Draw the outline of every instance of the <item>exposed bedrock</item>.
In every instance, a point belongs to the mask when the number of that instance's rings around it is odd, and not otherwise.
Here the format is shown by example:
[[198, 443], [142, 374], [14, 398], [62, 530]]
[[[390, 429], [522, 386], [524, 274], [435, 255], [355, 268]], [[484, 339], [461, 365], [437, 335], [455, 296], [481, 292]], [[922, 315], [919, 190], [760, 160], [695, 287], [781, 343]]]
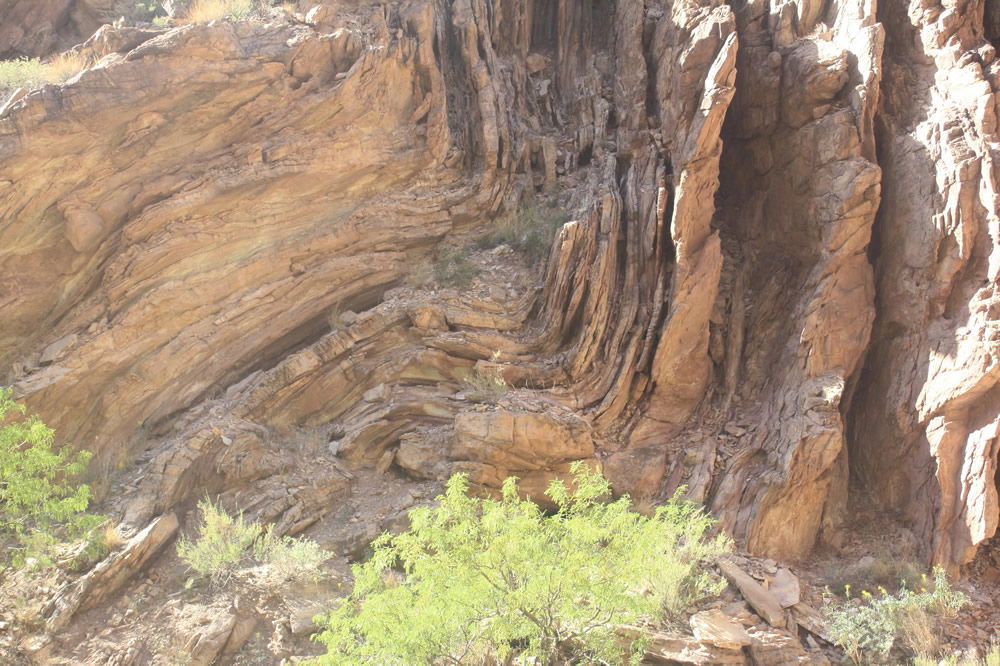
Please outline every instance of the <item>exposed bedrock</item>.
[[[755, 552], [786, 558], [804, 557], [820, 539], [836, 544], [854, 490], [870, 489], [926, 543], [927, 560], [960, 565], [997, 526], [998, 276], [1000, 249], [996, 194], [996, 2], [847, 0], [648, 0], [644, 3], [567, 0], [328, 2], [328, 11], [255, 22], [222, 21], [141, 34], [107, 28], [86, 47], [102, 59], [66, 84], [34, 91], [0, 111], [0, 376], [67, 440], [95, 452], [100, 476], [129, 465], [136, 475], [118, 498], [125, 518], [136, 527], [209, 491], [290, 533], [304, 529], [348, 495], [356, 463], [433, 480], [461, 470], [486, 488], [515, 473], [534, 496], [575, 459], [601, 465], [619, 490], [655, 500], [683, 485]], [[487, 231], [496, 216], [550, 195], [562, 186], [570, 220], [558, 232], [546, 266], [502, 283], [433, 290], [412, 286], [412, 273], [444, 246], [460, 246]], [[466, 380], [478, 372], [501, 372], [512, 388], [491, 405], [471, 400]]]

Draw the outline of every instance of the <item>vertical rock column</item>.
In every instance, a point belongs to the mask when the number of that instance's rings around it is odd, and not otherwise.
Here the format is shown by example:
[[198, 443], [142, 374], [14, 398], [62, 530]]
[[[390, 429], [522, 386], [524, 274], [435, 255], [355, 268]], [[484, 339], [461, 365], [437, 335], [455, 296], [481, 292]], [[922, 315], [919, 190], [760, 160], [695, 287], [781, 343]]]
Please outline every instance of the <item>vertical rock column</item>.
[[[884, 93], [878, 125], [879, 157], [885, 173], [883, 204], [877, 231], [875, 260], [878, 290], [878, 312], [873, 343], [851, 413], [852, 469], [865, 484], [875, 490], [881, 506], [901, 513], [934, 563], [954, 566], [971, 560], [977, 544], [994, 533], [998, 519], [995, 478], [1000, 417], [1000, 228], [997, 189], [997, 99], [999, 65], [984, 28], [983, 2], [883, 2], [878, 12], [887, 29]], [[995, 3], [986, 3], [987, 19], [995, 18]]]

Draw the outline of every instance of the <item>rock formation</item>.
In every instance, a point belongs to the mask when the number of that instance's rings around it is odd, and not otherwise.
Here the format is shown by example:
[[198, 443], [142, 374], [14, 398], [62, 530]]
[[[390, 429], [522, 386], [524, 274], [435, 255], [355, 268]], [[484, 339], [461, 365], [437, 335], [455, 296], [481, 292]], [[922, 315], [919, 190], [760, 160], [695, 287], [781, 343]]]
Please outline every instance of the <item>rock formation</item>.
[[[66, 84], [38, 89], [0, 108], [0, 377], [67, 441], [96, 453], [96, 481], [106, 492], [116, 469], [114, 506], [135, 529], [210, 492], [291, 534], [310, 526], [351, 494], [351, 464], [433, 480], [461, 470], [487, 488], [516, 473], [533, 494], [578, 458], [601, 466], [620, 490], [655, 500], [683, 485], [755, 554], [802, 559], [820, 542], [838, 544], [849, 507], [868, 491], [912, 531], [926, 561], [953, 567], [967, 563], [1000, 521], [996, 482], [1000, 418], [1000, 231], [996, 174], [999, 4], [992, 0], [648, 0], [643, 3], [582, 0], [330, 1], [314, 11], [145, 31], [106, 28], [85, 46], [99, 61]], [[466, 289], [415, 287], [411, 276], [447, 247], [461, 247], [531, 202], [559, 201], [568, 215], [543, 266], [511, 272], [502, 266]], [[25, 39], [50, 50], [85, 26], [91, 3], [64, 1], [43, 17], [0, 28], [0, 54], [27, 53]], [[464, 381], [478, 372], [500, 372], [513, 387], [491, 405], [472, 401]]]

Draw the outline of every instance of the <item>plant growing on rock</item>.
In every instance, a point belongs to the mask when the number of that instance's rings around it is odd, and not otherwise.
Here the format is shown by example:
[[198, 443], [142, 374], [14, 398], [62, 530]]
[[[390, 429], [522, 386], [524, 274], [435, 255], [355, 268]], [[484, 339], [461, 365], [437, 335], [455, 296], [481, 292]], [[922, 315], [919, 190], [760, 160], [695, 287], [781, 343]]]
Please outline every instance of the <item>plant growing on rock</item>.
[[541, 207], [533, 205], [506, 215], [498, 219], [492, 231], [475, 242], [477, 249], [489, 249], [502, 245], [506, 245], [525, 258], [530, 265], [535, 265], [547, 258], [556, 232], [566, 221], [565, 214], [555, 207]]
[[466, 377], [465, 382], [467, 389], [467, 397], [474, 402], [484, 402], [494, 404], [511, 388], [503, 374], [502, 367], [497, 364], [500, 355], [499, 350], [492, 355], [491, 360], [492, 365], [486, 366], [477, 364], [473, 371]]
[[329, 649], [317, 664], [377, 663], [381, 664], [480, 663], [489, 659], [503, 660], [516, 656], [528, 663], [620, 663], [642, 657], [642, 640], [630, 641], [619, 632], [619, 626], [678, 612], [693, 600], [721, 590], [702, 564], [729, 548], [725, 535], [711, 536], [713, 521], [698, 506], [676, 497], [648, 518], [632, 511], [628, 496], [611, 502], [609, 481], [579, 462], [572, 467], [573, 484], [553, 481], [547, 492], [558, 510], [549, 516], [535, 502], [520, 499], [515, 478], [506, 479], [499, 500], [470, 497], [466, 475], [453, 475], [437, 506], [410, 511], [411, 529], [395, 537], [386, 533], [373, 543], [373, 558], [354, 567], [354, 592], [324, 619], [325, 630], [317, 636]]
[[194, 0], [190, 5], [187, 14], [188, 21], [197, 22], [208, 22], [225, 18], [244, 19], [249, 17], [254, 8], [254, 0]]
[[445, 286], [466, 288], [479, 274], [480, 270], [469, 258], [468, 251], [458, 248], [449, 248], [441, 251], [433, 265], [435, 280]]
[[244, 520], [242, 514], [235, 517], [231, 516], [219, 506], [207, 498], [197, 504], [203, 520], [197, 529], [197, 538], [192, 541], [185, 538], [178, 539], [177, 554], [197, 573], [217, 583], [224, 583], [240, 565], [262, 533], [262, 526]]
[[197, 536], [193, 541], [182, 537], [177, 544], [178, 555], [198, 574], [216, 584], [224, 585], [242, 565], [251, 560], [268, 563], [282, 580], [317, 576], [318, 566], [329, 557], [315, 542], [308, 539], [288, 537], [279, 537], [273, 534], [273, 525], [265, 529], [260, 525], [244, 519], [241, 513], [232, 517], [222, 508], [206, 498], [197, 504], [203, 518], [197, 529]]
[[[44, 63], [37, 58], [31, 59], [24, 58], [12, 60], [0, 60], [0, 96], [4, 96], [8, 93], [18, 88], [33, 89], [41, 87], [46, 84], [56, 84], [63, 83], [77, 73], [87, 68], [90, 63], [86, 58], [79, 54], [70, 52], [56, 56]], [[1, 104], [7, 99], [0, 99]]]
[[952, 616], [969, 601], [965, 595], [951, 586], [944, 571], [935, 567], [932, 582], [924, 576], [918, 592], [904, 586], [894, 595], [880, 587], [878, 596], [863, 590], [861, 604], [857, 605], [849, 599], [842, 601], [829, 600], [824, 608], [828, 621], [828, 629], [831, 639], [842, 648], [855, 663], [882, 663], [889, 659], [894, 647], [901, 646], [913, 656], [931, 658], [937, 651], [937, 623], [940, 618]]
[[55, 448], [55, 432], [34, 415], [27, 415], [25, 407], [13, 400], [11, 388], [0, 388], [0, 506], [0, 552], [4, 561], [9, 560], [17, 567], [31, 560], [44, 564], [50, 563], [60, 542], [84, 537], [106, 522], [103, 517], [86, 513], [91, 496], [89, 487], [85, 484], [74, 485], [73, 479], [84, 471], [91, 454], [85, 451], [73, 453], [68, 447]]

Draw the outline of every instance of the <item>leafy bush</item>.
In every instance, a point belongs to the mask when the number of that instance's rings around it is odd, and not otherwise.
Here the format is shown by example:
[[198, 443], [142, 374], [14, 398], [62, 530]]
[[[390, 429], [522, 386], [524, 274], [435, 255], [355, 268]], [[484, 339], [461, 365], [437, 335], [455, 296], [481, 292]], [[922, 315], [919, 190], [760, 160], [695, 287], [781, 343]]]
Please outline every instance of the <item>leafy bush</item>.
[[880, 588], [878, 597], [866, 591], [862, 592], [863, 602], [859, 605], [846, 601], [828, 601], [825, 610], [828, 621], [828, 631], [832, 640], [843, 649], [855, 663], [869, 663], [887, 660], [898, 642], [912, 654], [929, 658], [936, 650], [936, 622], [939, 617], [952, 615], [968, 602], [966, 596], [951, 587], [943, 570], [935, 567], [933, 585], [925, 576], [919, 592], [903, 587], [894, 595]]
[[20, 88], [30, 89], [39, 87], [47, 82], [45, 75], [45, 69], [39, 59], [22, 59], [0, 61], [0, 93]]
[[433, 265], [435, 278], [441, 285], [457, 287], [467, 287], [474, 278], [478, 276], [480, 271], [478, 267], [470, 261], [467, 251], [459, 248], [448, 248], [441, 251]]
[[273, 526], [265, 529], [258, 524], [244, 520], [242, 514], [234, 517], [208, 499], [197, 504], [202, 516], [202, 523], [197, 527], [198, 537], [193, 541], [181, 538], [177, 547], [178, 555], [197, 573], [217, 584], [225, 584], [243, 563], [252, 560], [269, 563], [281, 579], [286, 580], [301, 578], [317, 577], [319, 565], [329, 557], [316, 542], [308, 539], [288, 537], [277, 537], [273, 535]]
[[202, 523], [197, 527], [198, 536], [194, 542], [181, 537], [177, 546], [178, 555], [197, 573], [217, 583], [224, 583], [240, 565], [262, 533], [261, 526], [244, 520], [242, 514], [236, 517], [231, 516], [207, 498], [197, 504], [202, 516]]
[[[502, 661], [516, 654], [527, 663], [567, 659], [579, 663], [636, 661], [642, 656], [642, 641], [629, 642], [617, 628], [645, 617], [655, 620], [678, 612], [693, 600], [722, 589], [706, 572], [702, 562], [729, 548], [725, 536], [708, 536], [714, 522], [699, 507], [676, 497], [648, 518], [632, 511], [627, 496], [609, 503], [609, 482], [580, 462], [572, 467], [573, 489], [555, 480], [546, 492], [559, 509], [547, 516], [535, 502], [519, 499], [515, 478], [506, 479], [500, 499], [480, 499], [468, 496], [468, 480], [462, 473], [451, 478], [436, 507], [421, 507], [410, 512], [411, 529], [395, 537], [385, 533], [373, 543], [374, 554], [368, 562], [354, 566], [354, 592], [324, 619], [325, 629], [317, 638], [329, 648], [318, 664], [376, 663], [381, 664], [480, 663], [490, 658]], [[406, 575], [393, 572], [398, 565]]]
[[4, 95], [18, 88], [33, 89], [38, 88], [46, 84], [56, 84], [64, 82], [77, 73], [87, 68], [89, 64], [86, 58], [76, 53], [68, 52], [57, 56], [45, 63], [36, 58], [32, 59], [21, 59], [0, 61], [0, 95]]
[[502, 245], [506, 245], [525, 258], [529, 264], [534, 265], [547, 259], [556, 231], [565, 223], [565, 215], [560, 211], [552, 207], [540, 208], [536, 206], [531, 206], [500, 218], [497, 222], [493, 231], [476, 242], [477, 249], [488, 249]]
[[74, 485], [71, 480], [83, 471], [91, 455], [85, 451], [73, 453], [68, 448], [54, 449], [54, 431], [33, 415], [26, 415], [26, 408], [12, 400], [12, 388], [0, 388], [0, 450], [0, 553], [3, 560], [10, 559], [14, 566], [23, 566], [30, 558], [42, 564], [49, 563], [60, 541], [82, 538], [105, 522], [103, 517], [85, 513], [91, 497], [87, 484]]
[[275, 573], [283, 580], [314, 579], [318, 576], [319, 566], [331, 556], [325, 551], [313, 540], [286, 536], [282, 537], [273, 537], [270, 528], [263, 538], [255, 549], [256, 559], [268, 562]]

